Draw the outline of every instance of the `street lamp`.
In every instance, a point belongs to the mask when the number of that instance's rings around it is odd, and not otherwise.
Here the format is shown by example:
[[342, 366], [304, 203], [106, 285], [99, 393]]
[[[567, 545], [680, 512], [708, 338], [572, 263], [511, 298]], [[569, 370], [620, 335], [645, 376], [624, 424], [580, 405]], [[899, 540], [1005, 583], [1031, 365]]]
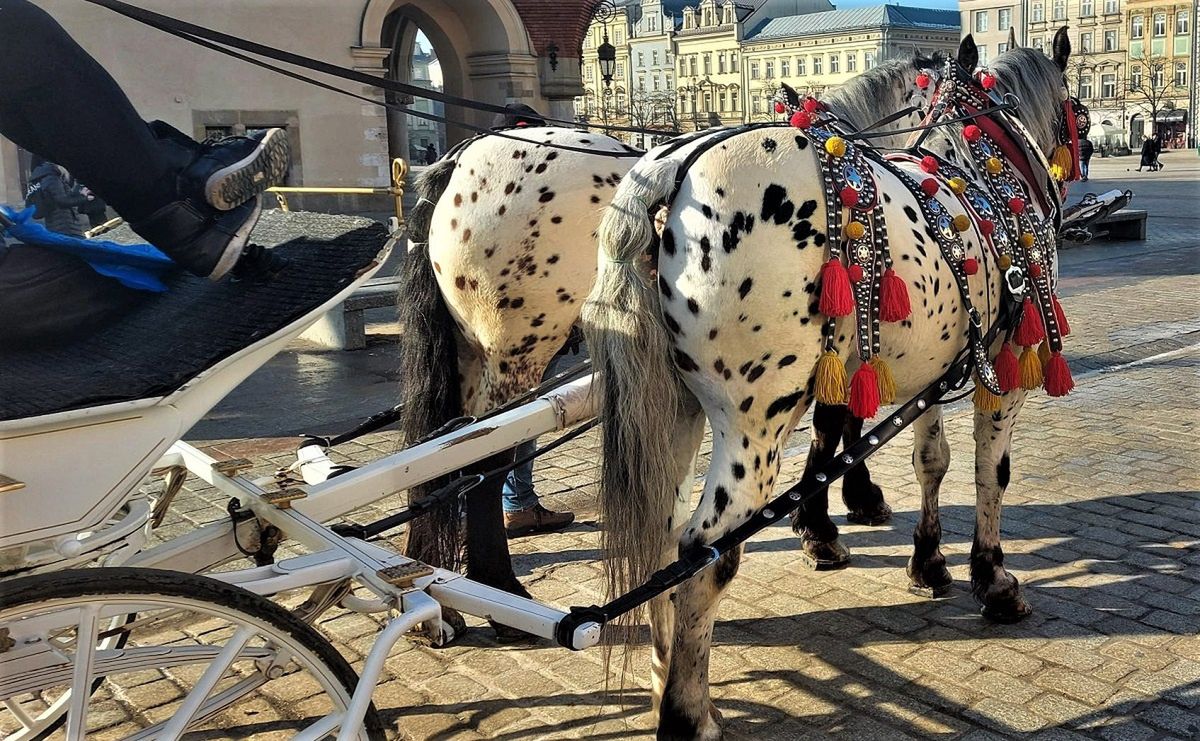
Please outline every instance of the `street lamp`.
[[607, 32], [604, 35], [603, 42], [598, 48], [597, 52], [600, 71], [601, 76], [606, 87], [610, 87], [614, 76], [616, 60], [616, 48], [609, 42]]

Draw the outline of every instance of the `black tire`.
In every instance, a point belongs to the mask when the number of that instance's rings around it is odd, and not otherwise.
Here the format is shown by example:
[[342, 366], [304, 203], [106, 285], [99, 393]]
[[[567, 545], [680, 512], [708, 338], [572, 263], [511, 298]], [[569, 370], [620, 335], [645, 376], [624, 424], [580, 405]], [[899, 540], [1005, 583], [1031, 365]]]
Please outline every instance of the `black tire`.
[[[326, 666], [351, 697], [358, 682], [358, 674], [329, 641], [314, 628], [274, 602], [245, 590], [207, 577], [181, 572], [144, 568], [122, 567], [106, 567], [51, 572], [0, 582], [0, 613], [28, 604], [35, 604], [57, 599], [122, 594], [155, 595], [196, 600], [252, 616], [271, 625], [309, 650]], [[364, 717], [364, 729], [371, 741], [385, 741], [384, 723], [372, 702]]]

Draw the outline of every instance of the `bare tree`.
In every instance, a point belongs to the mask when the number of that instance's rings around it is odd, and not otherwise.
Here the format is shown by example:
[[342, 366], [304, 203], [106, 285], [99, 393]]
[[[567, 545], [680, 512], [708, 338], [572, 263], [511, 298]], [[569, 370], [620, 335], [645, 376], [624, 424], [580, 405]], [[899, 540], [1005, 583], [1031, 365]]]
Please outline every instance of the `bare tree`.
[[1129, 59], [1126, 90], [1129, 98], [1149, 111], [1148, 121], [1151, 127], [1150, 136], [1154, 135], [1154, 123], [1160, 112], [1174, 109], [1174, 104], [1171, 99], [1187, 93], [1187, 89], [1181, 90], [1175, 85], [1171, 59], [1160, 55], [1152, 55]]

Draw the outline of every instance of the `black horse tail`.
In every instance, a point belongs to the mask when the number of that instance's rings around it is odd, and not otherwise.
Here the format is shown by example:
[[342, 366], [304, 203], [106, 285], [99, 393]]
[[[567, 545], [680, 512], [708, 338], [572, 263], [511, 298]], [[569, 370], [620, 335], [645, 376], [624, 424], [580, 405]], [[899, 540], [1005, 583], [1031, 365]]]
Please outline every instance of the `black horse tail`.
[[[430, 257], [428, 238], [435, 205], [446, 189], [456, 166], [458, 152], [451, 152], [423, 172], [416, 180], [415, 190], [419, 198], [408, 219], [410, 250], [403, 262], [399, 277], [398, 316], [401, 329], [400, 356], [400, 393], [402, 409], [400, 427], [406, 446], [415, 444], [448, 421], [463, 414], [457, 362], [457, 328], [441, 293]], [[457, 568], [461, 559], [460, 513], [458, 506], [445, 506], [411, 523], [405, 550], [406, 554], [431, 565], [449, 569]], [[448, 482], [444, 477], [409, 490], [409, 502], [418, 501]]]

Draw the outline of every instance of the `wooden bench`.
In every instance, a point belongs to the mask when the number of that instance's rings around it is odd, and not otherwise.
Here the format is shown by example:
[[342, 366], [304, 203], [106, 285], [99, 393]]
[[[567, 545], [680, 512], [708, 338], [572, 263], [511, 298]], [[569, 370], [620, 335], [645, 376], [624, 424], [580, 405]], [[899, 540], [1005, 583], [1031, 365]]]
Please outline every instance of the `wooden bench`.
[[1112, 241], [1119, 241], [1132, 240], [1145, 241], [1147, 232], [1147, 211], [1139, 209], [1122, 209], [1096, 222], [1096, 226], [1101, 228], [1095, 231], [1096, 237]]
[[366, 348], [365, 310], [386, 307], [395, 305], [399, 284], [399, 277], [371, 278], [339, 306], [328, 312], [316, 323], [302, 334], [300, 338], [331, 349], [360, 350]]

